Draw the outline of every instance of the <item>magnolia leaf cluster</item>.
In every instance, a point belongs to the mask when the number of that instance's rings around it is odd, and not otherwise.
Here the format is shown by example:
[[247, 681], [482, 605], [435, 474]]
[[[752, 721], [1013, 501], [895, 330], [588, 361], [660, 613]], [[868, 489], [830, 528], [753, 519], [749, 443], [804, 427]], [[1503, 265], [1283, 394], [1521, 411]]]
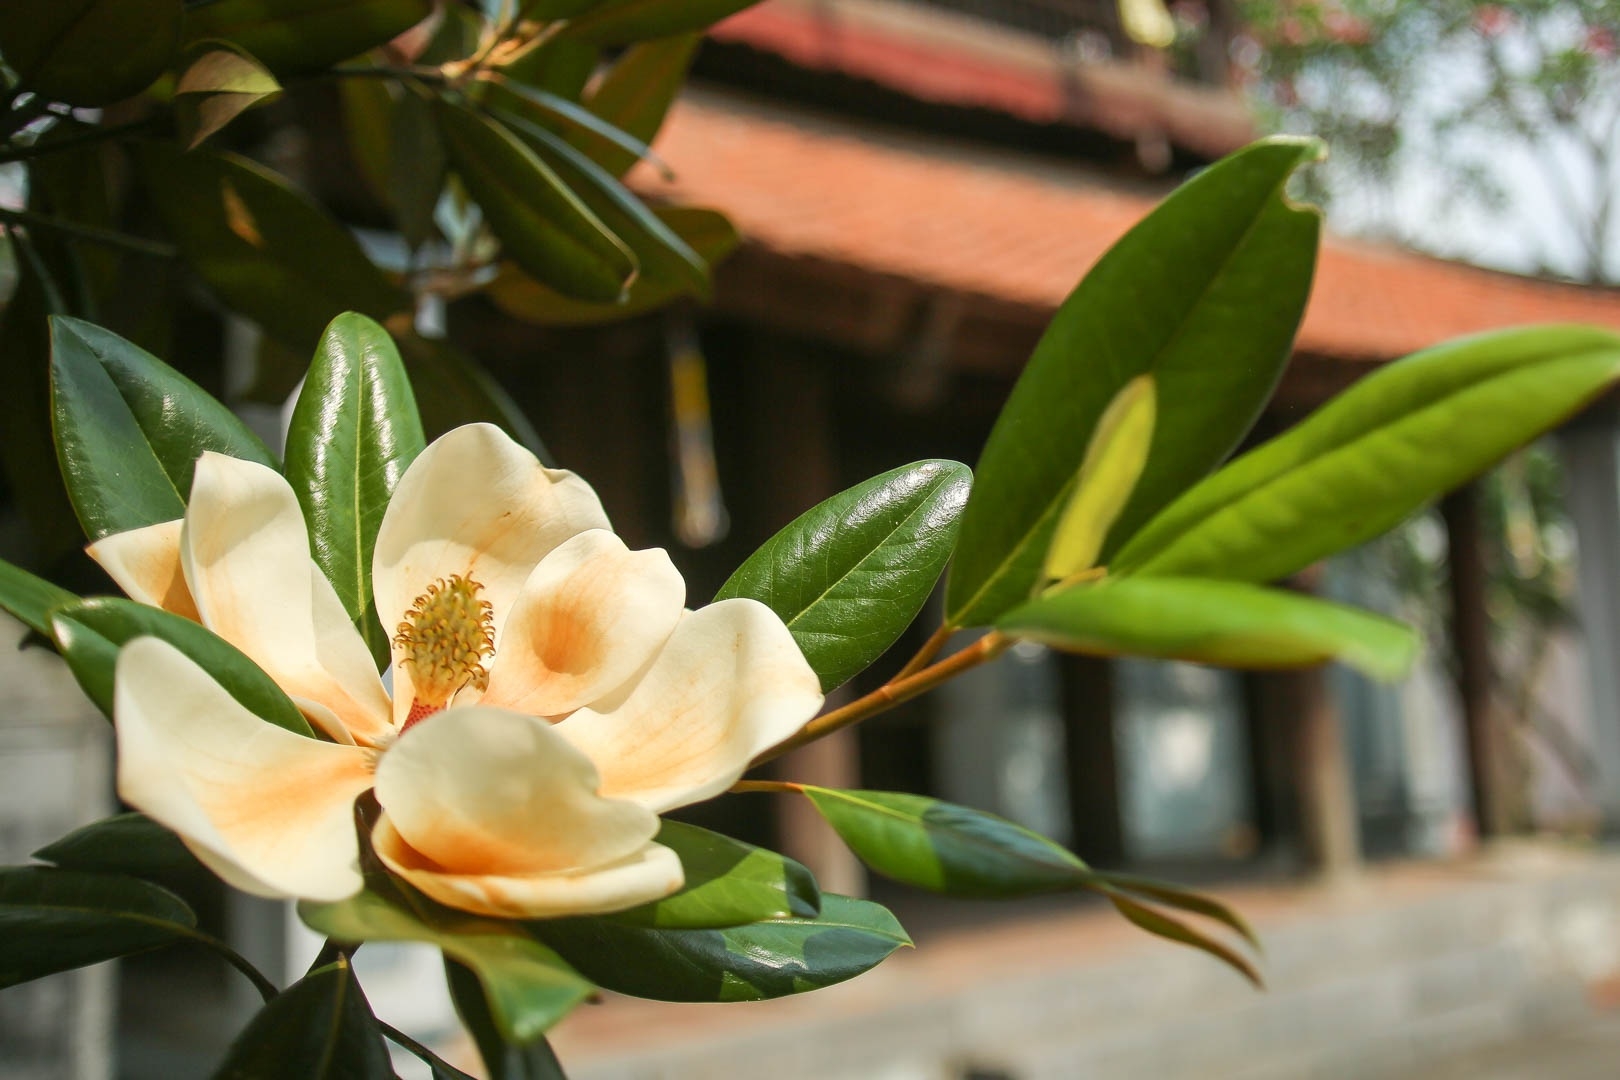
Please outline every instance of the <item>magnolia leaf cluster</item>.
[[[754, 765], [925, 691], [1023, 639], [1086, 655], [1158, 657], [1266, 670], [1339, 661], [1381, 678], [1400, 677], [1415, 657], [1417, 636], [1394, 620], [1276, 586], [1314, 561], [1371, 537], [1577, 410], [1620, 378], [1620, 337], [1583, 326], [1528, 327], [1446, 344], [1383, 367], [1286, 433], [1232, 457], [1287, 364], [1315, 262], [1320, 219], [1282, 194], [1290, 175], [1319, 152], [1308, 140], [1263, 141], [1199, 174], [1119, 242], [1077, 286], [1038, 345], [975, 467], [933, 459], [890, 470], [807, 510], [743, 563], [709, 604], [695, 606], [664, 553], [627, 551], [583, 478], [546, 467], [495, 426], [469, 424], [428, 442], [407, 365], [386, 329], [361, 312], [326, 325], [278, 458], [215, 400], [148, 352], [83, 320], [51, 322], [50, 425], [67, 492], [95, 556], [128, 596], [80, 598], [17, 567], [0, 564], [0, 604], [57, 649], [118, 732], [120, 792], [138, 811], [86, 827], [0, 874], [0, 984], [184, 941], [212, 947], [256, 983], [268, 1004], [234, 1044], [220, 1074], [272, 1055], [344, 1063], [349, 1076], [387, 1076], [383, 1038], [402, 1039], [372, 1014], [346, 957], [365, 941], [427, 942], [443, 952], [452, 999], [494, 1076], [560, 1075], [544, 1033], [597, 988], [671, 1001], [755, 1001], [829, 986], [867, 970], [910, 942], [892, 913], [866, 900], [821, 893], [808, 869], [783, 856], [658, 814], [728, 792], [805, 799], [873, 871], [919, 889], [978, 899], [1089, 891], [1145, 931], [1203, 950], [1258, 983], [1255, 934], [1227, 905], [1170, 884], [1093, 870], [1076, 854], [1013, 822], [920, 795], [738, 779]], [[279, 990], [198, 926], [191, 905], [167, 887], [196, 860], [238, 887], [290, 899], [331, 947], [301, 981]], [[913, 623], [943, 575], [946, 615], [921, 652], [872, 693], [818, 715], [822, 696], [874, 665]], [[468, 154], [539, 155], [489, 117], [442, 100], [450, 163]], [[583, 4], [576, 46], [625, 41], [626, 26], [666, 28], [658, 4]], [[585, 148], [603, 133], [580, 126], [554, 139]], [[580, 282], [608, 283], [609, 247]], [[592, 233], [551, 238], [589, 252]], [[973, 631], [972, 644], [948, 652], [955, 631]]]

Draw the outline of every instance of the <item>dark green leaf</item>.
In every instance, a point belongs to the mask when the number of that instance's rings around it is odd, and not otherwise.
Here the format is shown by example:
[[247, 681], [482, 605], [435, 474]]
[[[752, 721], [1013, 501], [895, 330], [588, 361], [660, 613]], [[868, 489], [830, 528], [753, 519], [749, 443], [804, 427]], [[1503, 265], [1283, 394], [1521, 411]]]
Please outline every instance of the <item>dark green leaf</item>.
[[207, 450], [272, 466], [275, 462], [260, 440], [219, 402], [183, 376], [143, 350], [108, 331], [78, 319], [54, 315], [51, 320], [52, 408], [59, 460], [72, 502], [86, 532], [93, 539], [182, 517], [196, 460]]
[[553, 951], [525, 934], [521, 924], [478, 917], [443, 907], [384, 879], [375, 878], [366, 890], [347, 900], [328, 904], [301, 902], [298, 911], [305, 924], [343, 943], [379, 940], [430, 943], [474, 972], [483, 987], [490, 1010], [505, 1041], [522, 1045], [540, 1036], [592, 992], [592, 986], [567, 966]]
[[243, 48], [276, 72], [309, 73], [356, 56], [399, 35], [431, 14], [433, 0], [220, 0], [195, 6], [186, 14], [185, 37], [187, 44], [208, 40], [225, 40]]
[[430, 441], [454, 427], [477, 422], [492, 423], [502, 428], [544, 461], [549, 461], [549, 455], [529, 420], [501, 386], [485, 371], [445, 340], [423, 338], [413, 333], [402, 336], [397, 342], [419, 404], [424, 431]]
[[380, 320], [409, 308], [409, 296], [392, 284], [370, 261], [352, 235], [328, 213], [278, 175], [238, 156], [201, 149], [185, 153], [164, 144], [141, 144], [137, 156], [146, 189], [186, 259], [225, 304], [260, 323], [265, 330], [301, 350], [310, 350], [330, 320], [344, 311], [357, 311]]
[[1110, 894], [1124, 892], [1155, 900], [1170, 906], [1196, 914], [1222, 924], [1237, 933], [1248, 943], [1258, 949], [1260, 940], [1246, 920], [1228, 905], [1214, 898], [1170, 884], [1134, 875], [1111, 873], [1097, 873], [1097, 879]]
[[1554, 427], [1620, 377], [1620, 336], [1579, 325], [1515, 329], [1451, 342], [1380, 368], [1285, 434], [1240, 457], [1178, 498], [1122, 549], [1115, 563], [1121, 573], [1204, 576], [1256, 581], [1273, 580], [1384, 532], [1424, 503], [1462, 483], [1517, 446]]
[[36, 632], [46, 637], [51, 635], [51, 613], [54, 609], [79, 600], [76, 595], [5, 561], [0, 560], [0, 607]]
[[[490, 82], [483, 100], [486, 107], [504, 114], [517, 117], [556, 134], [578, 149], [577, 140], [584, 139], [609, 146], [621, 153], [629, 154], [634, 162], [652, 153], [645, 141], [620, 130], [580, 104], [558, 94], [527, 86], [510, 79], [501, 78]], [[595, 160], [588, 154], [586, 160]]]
[[1157, 421], [1147, 463], [1101, 553], [1102, 562], [1151, 515], [1228, 454], [1257, 416], [1284, 366], [1309, 292], [1320, 226], [1319, 214], [1289, 205], [1281, 191], [1291, 173], [1321, 151], [1315, 142], [1273, 138], [1221, 161], [1182, 186], [1111, 249], [1066, 299], [1032, 356], [985, 445], [947, 592], [947, 621], [951, 626], [983, 625], [1031, 596], [1060, 512], [1066, 504], [1098, 418], [1128, 381], [1152, 373], [1157, 391]]
[[706, 929], [732, 927], [760, 921], [796, 916], [813, 918], [820, 909], [820, 893], [810, 872], [798, 862], [776, 853], [698, 827], [665, 820], [656, 841], [678, 852], [686, 879], [681, 890], [667, 898], [608, 916], [613, 920], [637, 926], [679, 929]]
[[669, 37], [703, 29], [753, 4], [759, 0], [603, 0], [570, 21], [564, 32], [567, 36], [596, 45], [614, 45]]
[[[542, 325], [591, 325], [624, 319], [660, 307], [686, 292], [678, 278], [639, 274], [622, 303], [596, 303], [569, 298], [521, 273], [515, 266], [506, 265], [487, 289], [492, 300], [511, 316]], [[720, 262], [734, 250], [740, 239], [728, 219], [713, 210], [689, 207], [658, 207], [652, 212], [710, 267]]]
[[554, 132], [524, 116], [497, 109], [496, 115], [554, 170], [563, 182], [634, 255], [641, 275], [676, 283], [677, 289], [707, 301], [711, 294], [708, 265], [671, 229], [612, 174]]
[[23, 0], [0, 5], [0, 52], [23, 86], [51, 99], [86, 108], [107, 105], [142, 91], [163, 72], [178, 43], [183, 10], [182, 0]]
[[[668, 110], [682, 84], [702, 35], [694, 33], [640, 43], [626, 50], [596, 84], [584, 105], [610, 125], [644, 143], [650, 143], [661, 127]], [[639, 158], [615, 143], [578, 130], [568, 138], [614, 175], [623, 176]]]
[[490, 1080], [566, 1080], [561, 1066], [543, 1034], [521, 1045], [507, 1042], [490, 1013], [484, 992], [476, 975], [464, 966], [445, 956], [445, 970], [452, 1001], [459, 1017], [478, 1047]]
[[1264, 988], [1263, 978], [1249, 961], [1227, 945], [1162, 912], [1121, 895], [1113, 895], [1109, 899], [1125, 918], [1141, 929], [1160, 937], [1201, 950], [1223, 962], [1247, 979], [1257, 988]]
[[202, 866], [173, 832], [136, 811], [110, 817], [79, 828], [33, 853], [33, 858], [52, 863], [60, 869], [123, 874], [147, 880], [168, 878], [191, 873]]
[[285, 692], [246, 655], [193, 620], [123, 598], [89, 598], [58, 607], [52, 618], [51, 636], [89, 697], [108, 715], [112, 715], [114, 671], [119, 647], [139, 636], [154, 636], [167, 642], [202, 667], [245, 708], [268, 722], [312, 738], [313, 730]]
[[867, 971], [911, 940], [891, 914], [878, 904], [826, 893], [818, 917], [781, 919], [727, 929], [675, 930], [634, 927], [603, 918], [562, 919], [528, 924], [532, 932], [588, 978], [607, 989], [636, 996], [673, 1001], [732, 1001], [761, 1000], [827, 987]]
[[194, 938], [195, 915], [180, 899], [155, 885], [124, 876], [34, 867], [0, 867], [0, 989], [44, 976]]
[[959, 463], [935, 460], [904, 466], [857, 485], [807, 511], [761, 547], [724, 584], [715, 599], [742, 596], [760, 600], [782, 617], [827, 691], [839, 685], [877, 659], [909, 625], [926, 600], [953, 550], [960, 516], [972, 483], [971, 471]]
[[1058, 649], [1099, 656], [1139, 656], [1181, 660], [1243, 668], [1270, 669], [1304, 667], [1337, 660], [1381, 680], [1402, 676], [1416, 656], [1420, 640], [1412, 629], [1383, 616], [1291, 592], [1228, 581], [1188, 578], [1131, 577], [1106, 579], [1096, 584], [1076, 586], [1017, 607], [997, 620], [997, 629], [1011, 636], [1038, 641]]
[[638, 266], [632, 254], [537, 155], [505, 127], [463, 105], [439, 100], [435, 108], [450, 162], [511, 257], [529, 273], [564, 294], [598, 302], [617, 302], [635, 275]]
[[862, 862], [888, 877], [921, 888], [957, 896], [1002, 898], [1090, 887], [1096, 882], [1082, 861], [1056, 843], [1003, 818], [924, 796], [892, 792], [832, 789], [796, 784]]
[[404, 471], [426, 445], [412, 389], [398, 351], [387, 331], [364, 315], [349, 313], [334, 318], [322, 338], [292, 414], [287, 436], [286, 475], [299, 500], [310, 534], [313, 555], [382, 666], [389, 655], [388, 637], [375, 614], [372, 601], [371, 567], [377, 532], [390, 497]]
[[392, 1062], [381, 1032], [346, 957], [311, 972], [265, 1005], [232, 1043], [222, 1064], [214, 1073], [215, 1080], [393, 1080]]
[[446, 153], [434, 118], [431, 100], [407, 89], [389, 113], [390, 137], [386, 190], [401, 234], [413, 251], [435, 234], [434, 212], [444, 187], [447, 164]]

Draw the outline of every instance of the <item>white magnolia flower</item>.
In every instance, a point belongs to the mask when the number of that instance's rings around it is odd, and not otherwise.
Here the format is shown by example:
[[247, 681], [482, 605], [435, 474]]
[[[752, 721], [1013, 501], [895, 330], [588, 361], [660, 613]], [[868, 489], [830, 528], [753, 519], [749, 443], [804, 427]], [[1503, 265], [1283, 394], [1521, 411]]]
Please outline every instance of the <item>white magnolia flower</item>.
[[491, 425], [469, 425], [429, 445], [402, 477], [381, 523], [372, 570], [376, 609], [393, 636], [393, 700], [332, 586], [311, 558], [304, 518], [291, 487], [271, 468], [211, 453], [199, 460], [185, 518], [98, 540], [89, 551], [131, 597], [197, 619], [262, 666], [331, 742], [302, 737], [251, 714], [196, 663], [156, 637], [133, 640], [119, 654], [115, 698], [119, 794], [170, 829], [225, 881], [259, 895], [336, 901], [362, 888], [351, 804], [373, 786], [383, 811], [371, 839], [380, 858], [397, 874], [443, 904], [488, 915], [533, 917], [613, 911], [668, 895], [683, 882], [676, 854], [652, 841], [662, 811], [712, 797], [729, 787], [758, 753], [797, 732], [822, 704], [819, 682], [779, 617], [758, 602], [736, 599], [684, 611], [684, 583], [663, 550], [629, 551], [612, 532], [594, 491], [573, 473], [549, 469]]

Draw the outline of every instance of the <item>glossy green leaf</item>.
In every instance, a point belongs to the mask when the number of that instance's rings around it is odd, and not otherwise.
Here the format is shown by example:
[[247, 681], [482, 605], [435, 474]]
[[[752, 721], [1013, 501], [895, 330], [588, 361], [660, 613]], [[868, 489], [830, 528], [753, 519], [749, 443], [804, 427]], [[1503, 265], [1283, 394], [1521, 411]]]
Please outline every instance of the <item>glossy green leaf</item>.
[[390, 1055], [376, 1020], [346, 957], [311, 972], [262, 1007], [231, 1045], [223, 1062], [214, 1073], [215, 1080], [394, 1080]]
[[375, 876], [365, 890], [348, 900], [327, 904], [300, 902], [299, 915], [308, 926], [340, 942], [379, 940], [430, 943], [475, 973], [484, 991], [488, 1006], [504, 1040], [520, 1045], [534, 1040], [591, 994], [593, 988], [547, 947], [524, 933], [521, 924], [479, 917], [439, 906], [405, 887]]
[[667, 898], [608, 916], [615, 921], [637, 926], [677, 929], [707, 929], [732, 927], [769, 919], [816, 916], [820, 908], [820, 893], [812, 875], [804, 866], [784, 856], [696, 826], [665, 820], [656, 840], [679, 854], [686, 879], [681, 890]]
[[124, 876], [35, 867], [0, 867], [0, 989], [40, 977], [196, 938], [194, 913], [179, 898], [152, 884]]
[[[594, 303], [565, 296], [520, 272], [515, 266], [506, 265], [487, 289], [488, 295], [506, 314], [540, 325], [593, 325], [627, 318], [661, 307], [687, 292], [680, 279], [652, 274], [639, 274], [622, 303]], [[692, 207], [658, 207], [652, 212], [711, 268], [735, 250], [741, 240], [730, 222], [717, 211]]]
[[311, 73], [356, 56], [395, 37], [431, 14], [433, 0], [218, 0], [194, 6], [187, 14], [184, 33], [187, 44], [208, 40], [226, 40], [246, 50], [275, 72]]
[[51, 633], [51, 613], [54, 609], [79, 600], [76, 595], [10, 563], [0, 560], [0, 610], [4, 610], [37, 633], [49, 637]]
[[292, 414], [287, 434], [286, 475], [300, 503], [310, 533], [312, 553], [380, 664], [385, 664], [389, 653], [388, 638], [373, 609], [371, 571], [377, 533], [387, 504], [404, 471], [426, 445], [412, 389], [397, 348], [385, 329], [364, 315], [348, 313], [335, 318], [323, 335]]
[[478, 204], [509, 256], [530, 274], [566, 295], [599, 302], [617, 302], [635, 275], [638, 266], [633, 255], [539, 157], [504, 126], [466, 106], [440, 99], [435, 108], [451, 165]]
[[164, 71], [178, 44], [183, 11], [181, 0], [18, 0], [0, 5], [0, 52], [23, 86], [51, 99], [86, 108], [108, 105], [142, 91]]
[[1059, 519], [1043, 565], [1043, 577], [1060, 581], [1093, 568], [1111, 527], [1127, 503], [1147, 461], [1156, 417], [1156, 397], [1152, 375], [1141, 375], [1126, 384], [1100, 417], [1089, 443], [1071, 495]]
[[[584, 103], [589, 110], [619, 130], [644, 143], [652, 143], [684, 81], [702, 35], [693, 33], [640, 43], [627, 49], [597, 82]], [[575, 131], [567, 137], [612, 174], [622, 176], [638, 161], [638, 155], [585, 131]]]
[[1272, 580], [1384, 532], [1426, 502], [1461, 484], [1519, 445], [1554, 427], [1620, 378], [1620, 338], [1607, 331], [1579, 326], [1547, 326], [1511, 330], [1454, 341], [1381, 367], [1286, 433], [1237, 459], [1178, 498], [1121, 550], [1115, 564], [1121, 573], [1218, 577], [1252, 581]]
[[1155, 657], [1242, 668], [1279, 669], [1312, 666], [1334, 659], [1380, 680], [1402, 677], [1416, 656], [1420, 639], [1410, 627], [1376, 614], [1292, 592], [1235, 582], [1192, 578], [1131, 577], [1075, 586], [1017, 607], [996, 621], [998, 631], [1086, 655]]
[[825, 893], [818, 917], [773, 920], [729, 929], [677, 930], [634, 927], [603, 918], [562, 919], [528, 924], [533, 933], [593, 982], [612, 991], [661, 1000], [699, 1002], [763, 1000], [821, 988], [846, 980], [871, 969], [896, 950], [912, 942], [888, 910], [871, 902]]
[[566, 1080], [562, 1067], [542, 1034], [522, 1044], [509, 1043], [504, 1037], [489, 1010], [485, 995], [476, 975], [466, 967], [446, 957], [445, 962], [446, 977], [453, 1005], [464, 1026], [476, 1043], [490, 1080]]
[[1053, 841], [1001, 817], [920, 795], [878, 791], [828, 789], [809, 785], [796, 785], [858, 857], [872, 869], [905, 884], [956, 896], [1005, 898], [1068, 890], [1093, 884], [1094, 879], [1083, 862]]
[[225, 47], [206, 48], [188, 65], [175, 86], [175, 104], [188, 147], [195, 147], [249, 108], [267, 101], [280, 93], [281, 86], [270, 72], [251, 55]]
[[120, 646], [139, 636], [153, 636], [164, 640], [208, 671], [231, 696], [260, 718], [301, 735], [313, 737], [313, 730], [285, 692], [246, 655], [195, 621], [122, 598], [97, 597], [57, 607], [51, 619], [51, 637], [88, 696], [108, 715], [112, 715], [115, 666]]
[[613, 175], [559, 135], [525, 117], [497, 109], [495, 114], [555, 171], [562, 181], [616, 237], [633, 252], [641, 275], [672, 281], [683, 291], [706, 301], [711, 296], [708, 265], [670, 228]]
[[148, 193], [186, 260], [226, 305], [260, 323], [266, 331], [300, 350], [311, 349], [330, 320], [344, 311], [356, 311], [380, 320], [409, 308], [411, 299], [370, 262], [353, 236], [327, 212], [274, 173], [239, 156], [200, 149], [186, 153], [162, 143], [144, 143], [138, 148], [137, 161]]
[[1157, 392], [1157, 420], [1148, 461], [1099, 556], [1102, 562], [1152, 514], [1228, 455], [1258, 414], [1285, 364], [1309, 291], [1320, 227], [1318, 213], [1291, 206], [1282, 191], [1293, 171], [1319, 154], [1317, 142], [1271, 138], [1226, 158], [1183, 185], [1107, 253], [1070, 294], [1043, 336], [985, 444], [947, 591], [947, 621], [951, 626], [983, 625], [1032, 595], [1059, 513], [1068, 501], [1096, 422], [1127, 381], [1151, 373]]
[[274, 460], [261, 441], [216, 399], [155, 357], [117, 335], [82, 320], [55, 315], [51, 320], [52, 410], [59, 462], [73, 505], [87, 534], [93, 539], [182, 517], [196, 460], [207, 450], [274, 467]]
[[1124, 896], [1114, 895], [1109, 899], [1121, 914], [1134, 925], [1156, 936], [1203, 951], [1224, 963], [1246, 978], [1257, 988], [1264, 988], [1263, 980], [1257, 970], [1246, 958], [1226, 944], [1162, 912]]
[[701, 30], [753, 4], [759, 0], [603, 0], [571, 20], [563, 32], [567, 36], [596, 45], [616, 45], [669, 37]]
[[201, 869], [201, 864], [172, 831], [135, 811], [112, 816], [81, 827], [33, 853], [33, 857], [67, 870], [123, 874], [147, 880], [169, 878]]
[[962, 510], [972, 483], [970, 470], [958, 463], [933, 459], [892, 470], [824, 501], [793, 521], [746, 560], [718, 592], [716, 600], [739, 596], [760, 600], [781, 616], [828, 691], [868, 666], [893, 644], [921, 609], [951, 554]]

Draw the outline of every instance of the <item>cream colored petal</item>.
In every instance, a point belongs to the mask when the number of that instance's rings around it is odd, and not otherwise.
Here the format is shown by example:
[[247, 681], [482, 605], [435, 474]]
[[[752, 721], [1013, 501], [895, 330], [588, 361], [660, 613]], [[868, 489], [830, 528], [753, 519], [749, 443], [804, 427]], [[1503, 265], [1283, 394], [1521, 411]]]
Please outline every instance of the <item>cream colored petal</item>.
[[263, 465], [208, 453], [197, 464], [180, 550], [187, 580], [204, 624], [253, 659], [294, 699], [316, 704], [305, 713], [336, 740], [376, 745], [392, 735], [391, 706], [370, 653], [329, 582], [310, 557], [305, 521], [292, 489], [280, 475]]
[[618, 537], [604, 530], [591, 530], [574, 536], [544, 558], [529, 577], [498, 640], [489, 684], [479, 703], [542, 716], [560, 715], [602, 698], [643, 668], [663, 644], [681, 616], [685, 597], [685, 584], [663, 549], [629, 551]]
[[481, 597], [492, 604], [497, 634], [526, 579], [540, 560], [567, 539], [585, 530], [609, 528], [607, 518], [591, 486], [570, 472], [544, 468], [533, 455], [491, 424], [474, 424], [452, 430], [429, 445], [404, 473], [381, 522], [373, 564], [374, 599], [382, 624], [392, 633], [417, 596], [437, 579], [460, 575], [482, 584]]
[[87, 552], [131, 599], [196, 620], [198, 611], [183, 574], [180, 551], [183, 520], [176, 520], [109, 535], [87, 546]]
[[362, 887], [352, 802], [371, 785], [371, 751], [296, 735], [254, 716], [194, 662], [158, 638], [137, 638], [121, 649], [115, 671], [115, 716], [118, 793], [123, 800], [179, 834], [192, 850], [231, 884], [256, 895], [334, 901], [351, 895]]
[[371, 835], [374, 849], [387, 867], [431, 898], [459, 910], [506, 918], [535, 918], [610, 913], [662, 898], [680, 889], [684, 872], [678, 857], [670, 848], [651, 842], [624, 859], [603, 866], [579, 870], [520, 875], [446, 873], [403, 841], [385, 812]]
[[623, 860], [641, 849], [659, 830], [656, 816], [632, 802], [599, 798], [597, 770], [544, 720], [504, 710], [475, 706], [450, 708], [406, 730], [378, 763], [376, 796], [404, 841], [444, 873], [475, 875], [520, 876], [597, 867]]
[[602, 793], [607, 797], [631, 799], [657, 812], [709, 798], [723, 791], [740, 777], [753, 757], [797, 732], [819, 709], [823, 699], [818, 680], [780, 618], [758, 601], [732, 598], [686, 614], [651, 667], [620, 704], [607, 710], [580, 709], [556, 728], [595, 763], [602, 776]]

